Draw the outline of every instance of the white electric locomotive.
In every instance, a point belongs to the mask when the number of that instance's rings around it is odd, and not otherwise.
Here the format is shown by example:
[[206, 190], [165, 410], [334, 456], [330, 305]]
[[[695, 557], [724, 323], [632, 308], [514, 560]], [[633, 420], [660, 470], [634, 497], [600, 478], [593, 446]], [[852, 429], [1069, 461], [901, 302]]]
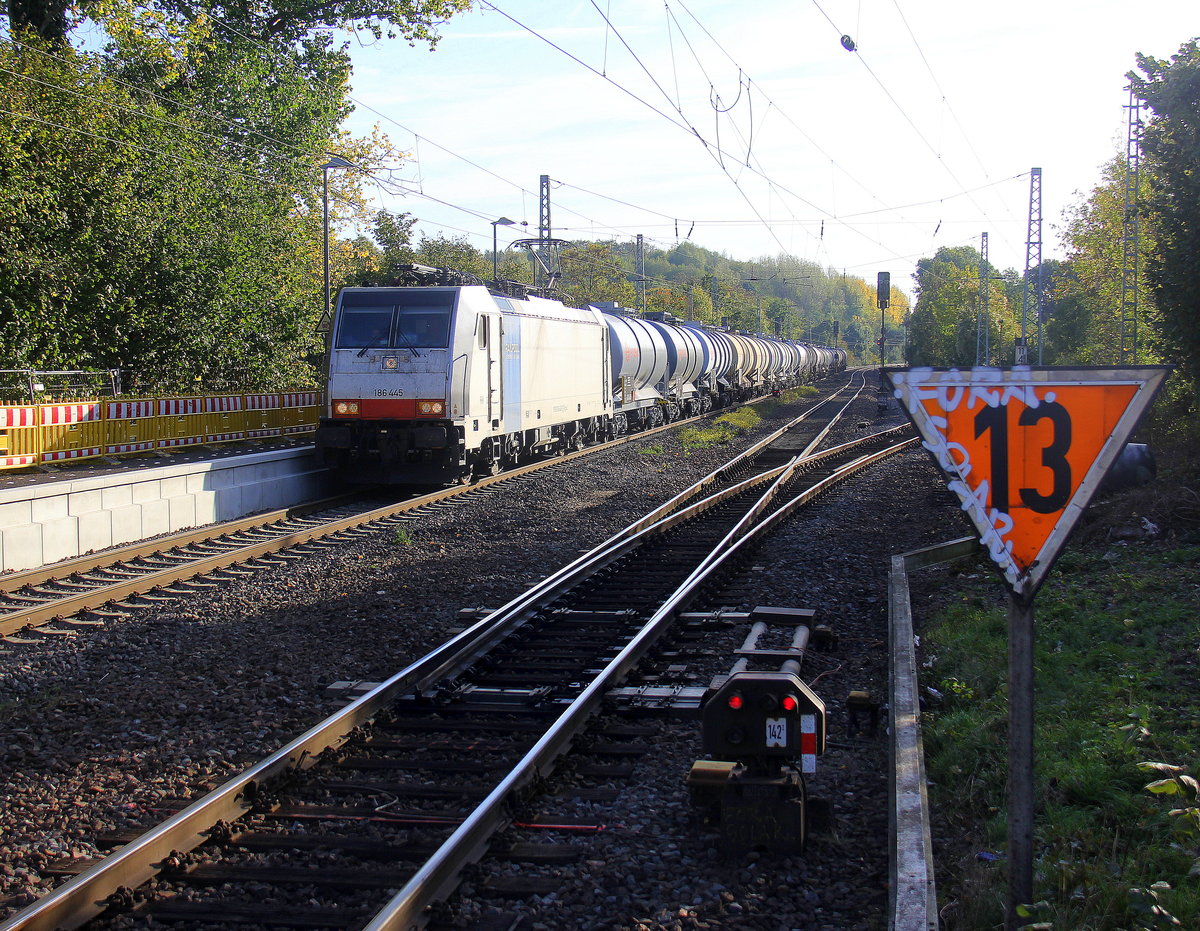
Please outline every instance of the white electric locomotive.
[[[498, 471], [536, 454], [573, 449], [796, 384], [846, 367], [843, 351], [634, 315], [612, 305], [577, 309], [540, 297], [508, 298], [480, 285], [441, 284], [410, 287], [346, 288], [339, 295], [331, 333], [326, 407], [315, 440], [327, 464], [352, 481], [368, 483], [447, 484]], [[446, 273], [417, 266], [412, 272], [437, 281], [454, 281]]]

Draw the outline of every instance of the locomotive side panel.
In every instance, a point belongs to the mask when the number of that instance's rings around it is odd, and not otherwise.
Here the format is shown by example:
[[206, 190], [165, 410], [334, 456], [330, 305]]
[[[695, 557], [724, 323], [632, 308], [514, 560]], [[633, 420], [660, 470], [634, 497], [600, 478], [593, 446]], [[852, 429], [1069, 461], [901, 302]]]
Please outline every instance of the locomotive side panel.
[[540, 430], [557, 425], [603, 416], [611, 410], [605, 373], [608, 362], [607, 344], [608, 332], [598, 314], [566, 308], [556, 302], [532, 300], [525, 306], [516, 301], [517, 312], [505, 315], [506, 333], [505, 359], [514, 355], [519, 362], [520, 375], [519, 418], [516, 428], [506, 417], [506, 429]]

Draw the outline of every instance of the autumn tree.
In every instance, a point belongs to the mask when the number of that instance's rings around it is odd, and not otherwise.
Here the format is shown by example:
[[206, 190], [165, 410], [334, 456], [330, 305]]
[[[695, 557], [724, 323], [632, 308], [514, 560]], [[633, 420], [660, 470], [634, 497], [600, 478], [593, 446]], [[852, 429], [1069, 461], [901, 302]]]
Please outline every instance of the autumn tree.
[[559, 260], [562, 276], [558, 282], [564, 303], [579, 307], [595, 302], [614, 301], [624, 307], [634, 307], [638, 296], [614, 243], [584, 242], [561, 249]]
[[[907, 360], [914, 365], [968, 366], [976, 364], [981, 325], [987, 325], [993, 359], [980, 361], [1000, 361], [1014, 335], [1013, 313], [1007, 295], [1007, 280], [989, 264], [983, 265], [979, 252], [970, 246], [940, 248], [934, 257], [919, 259], [916, 276], [917, 301], [908, 317], [907, 336]], [[986, 321], [982, 319], [981, 278], [985, 280], [988, 291], [988, 312]]]

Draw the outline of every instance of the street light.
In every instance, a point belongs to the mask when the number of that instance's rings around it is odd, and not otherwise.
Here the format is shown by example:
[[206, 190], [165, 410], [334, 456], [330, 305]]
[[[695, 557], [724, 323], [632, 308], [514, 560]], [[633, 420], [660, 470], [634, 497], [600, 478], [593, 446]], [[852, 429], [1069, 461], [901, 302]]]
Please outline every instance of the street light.
[[323, 173], [323, 250], [324, 290], [324, 312], [323, 321], [327, 324], [332, 324], [331, 311], [329, 245], [329, 192], [328, 173], [330, 169], [355, 168], [355, 164], [339, 156], [333, 156], [329, 162], [321, 166]]
[[498, 254], [497, 231], [499, 225], [512, 226], [517, 222], [506, 217], [502, 217], [496, 220], [490, 222], [493, 227], [493, 285], [498, 287]]

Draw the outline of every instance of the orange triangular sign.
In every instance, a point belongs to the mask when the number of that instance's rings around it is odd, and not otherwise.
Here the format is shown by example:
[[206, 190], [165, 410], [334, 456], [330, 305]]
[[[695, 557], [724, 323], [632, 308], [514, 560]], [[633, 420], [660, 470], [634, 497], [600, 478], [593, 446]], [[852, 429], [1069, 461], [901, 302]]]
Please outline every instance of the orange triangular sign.
[[918, 368], [888, 372], [896, 394], [937, 462], [1013, 592], [1031, 598], [1131, 433], [1161, 386], [1169, 368], [1144, 366], [1115, 369], [1066, 368], [1020, 366], [1009, 368], [942, 369]]

